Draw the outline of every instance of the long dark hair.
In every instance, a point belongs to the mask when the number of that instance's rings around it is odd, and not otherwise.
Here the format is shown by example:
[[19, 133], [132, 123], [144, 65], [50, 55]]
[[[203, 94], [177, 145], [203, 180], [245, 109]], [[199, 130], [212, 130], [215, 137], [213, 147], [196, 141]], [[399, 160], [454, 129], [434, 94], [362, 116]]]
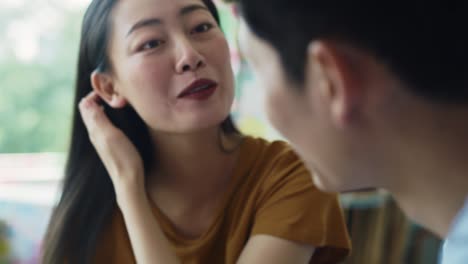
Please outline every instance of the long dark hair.
[[[98, 155], [91, 143], [86, 129], [77, 108], [79, 101], [93, 90], [89, 79], [95, 69], [103, 71], [109, 70], [110, 66], [107, 54], [108, 41], [111, 24], [111, 12], [118, 0], [93, 0], [86, 12], [83, 20], [77, 72], [76, 81], [76, 92], [73, 105], [74, 109], [71, 142], [65, 173], [61, 197], [51, 217], [45, 239], [43, 251], [43, 263], [61, 263], [66, 262], [71, 264], [92, 262], [99, 237], [104, 226], [110, 223], [112, 213], [116, 207], [115, 193], [110, 177]], [[154, 151], [147, 126], [130, 106], [120, 109], [113, 109], [104, 104], [106, 113], [114, 125], [121, 129], [135, 145], [143, 159], [145, 170], [150, 168], [150, 162], [154, 160]], [[227, 134], [239, 133], [229, 116], [221, 125], [221, 131]], [[202, 0], [216, 20], [220, 24], [219, 16], [215, 6], [211, 0]]]

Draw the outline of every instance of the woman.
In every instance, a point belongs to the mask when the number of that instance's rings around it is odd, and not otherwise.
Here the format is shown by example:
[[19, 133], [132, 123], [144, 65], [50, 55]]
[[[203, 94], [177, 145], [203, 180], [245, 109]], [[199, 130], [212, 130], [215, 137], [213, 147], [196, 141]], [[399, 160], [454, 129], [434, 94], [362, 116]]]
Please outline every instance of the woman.
[[348, 254], [349, 242], [336, 196], [319, 192], [313, 185], [309, 174], [295, 154], [282, 142], [270, 142], [241, 135], [235, 128], [229, 116], [233, 95], [234, 80], [226, 40], [219, 26], [219, 17], [211, 0], [93, 0], [84, 18], [79, 58], [76, 95], [72, 141], [61, 199], [50, 222], [44, 252], [45, 263], [182, 263], [333, 263], [342, 260]]

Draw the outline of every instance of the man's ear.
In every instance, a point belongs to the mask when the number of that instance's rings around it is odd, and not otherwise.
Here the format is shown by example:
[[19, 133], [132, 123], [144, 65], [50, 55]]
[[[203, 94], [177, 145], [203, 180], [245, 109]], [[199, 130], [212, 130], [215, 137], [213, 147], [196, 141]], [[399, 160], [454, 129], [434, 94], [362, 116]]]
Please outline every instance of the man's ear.
[[107, 73], [102, 73], [98, 71], [94, 71], [91, 75], [91, 83], [94, 90], [107, 104], [113, 108], [122, 108], [127, 105], [127, 100], [120, 94], [115, 90], [114, 83], [112, 77]]
[[362, 98], [364, 95], [360, 80], [359, 74], [354, 66], [353, 55], [353, 49], [339, 46], [327, 41], [314, 41], [310, 43], [307, 52], [307, 58], [305, 74], [305, 89], [309, 96], [308, 100], [313, 100], [316, 104], [320, 99], [319, 105], [326, 108], [324, 110], [330, 117], [332, 122], [341, 127], [348, 126], [353, 120], [356, 113], [359, 109]]

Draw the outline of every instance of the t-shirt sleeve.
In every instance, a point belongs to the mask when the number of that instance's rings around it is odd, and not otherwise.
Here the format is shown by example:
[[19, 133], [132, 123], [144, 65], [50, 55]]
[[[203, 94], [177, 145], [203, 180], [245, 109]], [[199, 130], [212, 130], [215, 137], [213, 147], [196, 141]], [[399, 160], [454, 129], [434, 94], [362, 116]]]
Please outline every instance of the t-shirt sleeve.
[[316, 248], [313, 258], [313, 263], [336, 263], [343, 260], [350, 252], [350, 243], [344, 220], [343, 214], [339, 204], [337, 195], [322, 192], [314, 186], [310, 174], [298, 157], [292, 150], [285, 150], [274, 158], [262, 184], [262, 189], [258, 199], [256, 215], [251, 235], [264, 234], [274, 236], [296, 242], [312, 245]]

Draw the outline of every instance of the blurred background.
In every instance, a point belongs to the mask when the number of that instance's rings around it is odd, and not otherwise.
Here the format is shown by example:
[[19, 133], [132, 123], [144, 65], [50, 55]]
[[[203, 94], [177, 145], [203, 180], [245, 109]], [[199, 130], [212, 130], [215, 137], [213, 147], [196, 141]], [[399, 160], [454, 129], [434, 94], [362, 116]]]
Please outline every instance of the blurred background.
[[70, 129], [71, 105], [73, 93], [73, 82], [79, 36], [80, 20], [87, 2], [82, 0], [52, 1], [18, 0], [1, 0], [0, 5], [0, 263], [38, 263], [37, 256], [50, 213], [56, 197], [64, 163]]
[[[46, 226], [52, 209], [57, 199], [70, 135], [74, 81], [81, 22], [84, 11], [90, 0], [0, 0], [0, 263], [39, 263], [38, 256]], [[425, 263], [436, 263], [440, 241], [431, 234], [407, 220], [396, 206], [388, 194], [380, 190], [347, 194], [341, 197], [353, 243], [354, 252], [346, 263]], [[237, 80], [236, 87], [236, 98], [233, 108], [234, 117], [239, 128], [245, 133], [270, 139], [282, 138], [267, 122], [263, 108], [263, 91], [255, 87], [252, 74], [236, 46], [237, 20], [230, 5], [215, 0], [220, 11], [223, 27], [231, 47], [231, 55]]]

